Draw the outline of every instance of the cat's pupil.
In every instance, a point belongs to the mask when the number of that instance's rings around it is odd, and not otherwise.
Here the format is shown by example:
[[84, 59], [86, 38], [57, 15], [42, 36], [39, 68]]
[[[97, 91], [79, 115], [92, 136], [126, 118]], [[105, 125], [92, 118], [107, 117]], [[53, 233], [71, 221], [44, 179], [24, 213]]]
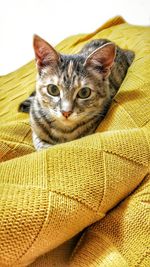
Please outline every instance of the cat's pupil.
[[50, 84], [47, 86], [47, 90], [50, 95], [55, 96], [59, 96], [60, 92], [57, 86], [52, 84]]
[[78, 93], [78, 97], [82, 99], [88, 98], [91, 94], [91, 89], [89, 87], [85, 87], [81, 89], [80, 90]]

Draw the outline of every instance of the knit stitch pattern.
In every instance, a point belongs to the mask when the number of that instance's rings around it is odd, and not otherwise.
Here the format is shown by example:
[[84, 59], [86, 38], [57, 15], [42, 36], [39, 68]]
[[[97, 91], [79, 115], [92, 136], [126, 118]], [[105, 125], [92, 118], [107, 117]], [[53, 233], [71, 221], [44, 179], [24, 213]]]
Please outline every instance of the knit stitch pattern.
[[56, 48], [63, 53], [74, 53], [79, 51], [85, 44], [93, 39], [102, 38], [110, 39], [122, 48], [133, 50], [135, 54], [135, 58], [106, 116], [94, 134], [80, 139], [37, 152], [34, 149], [32, 142], [31, 131], [28, 114], [18, 112], [18, 105], [28, 97], [35, 87], [36, 70], [34, 60], [14, 72], [0, 77], [0, 224], [0, 267], [63, 267], [67, 266], [74, 267], [138, 267], [146, 267], [150, 266], [149, 248], [150, 242], [149, 204], [150, 200], [150, 71], [150, 27], [133, 26], [127, 23], [120, 17], [115, 17], [104, 24], [94, 32], [89, 34], [82, 34], [70, 37], [58, 44]]

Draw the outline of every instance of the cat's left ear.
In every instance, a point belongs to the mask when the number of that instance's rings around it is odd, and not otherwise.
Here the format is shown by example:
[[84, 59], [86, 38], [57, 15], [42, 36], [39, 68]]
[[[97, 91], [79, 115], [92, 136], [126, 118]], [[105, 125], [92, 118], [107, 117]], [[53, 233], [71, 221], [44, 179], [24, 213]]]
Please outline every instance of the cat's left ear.
[[36, 61], [38, 69], [41, 69], [43, 67], [48, 66], [46, 65], [56, 66], [59, 60], [60, 56], [54, 48], [47, 42], [43, 39], [37, 35], [34, 35], [33, 42], [33, 46], [35, 54]]
[[116, 54], [116, 48], [115, 44], [110, 42], [110, 43], [105, 44], [97, 49], [88, 56], [84, 64], [87, 68], [94, 69], [101, 73], [105, 78], [109, 76], [111, 68], [113, 65]]

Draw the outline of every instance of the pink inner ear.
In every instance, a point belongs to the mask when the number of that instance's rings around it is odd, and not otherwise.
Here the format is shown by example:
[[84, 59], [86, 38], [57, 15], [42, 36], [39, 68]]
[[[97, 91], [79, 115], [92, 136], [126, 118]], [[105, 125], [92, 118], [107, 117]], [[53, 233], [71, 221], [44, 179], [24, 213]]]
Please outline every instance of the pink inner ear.
[[35, 34], [33, 45], [37, 62], [37, 65], [41, 66], [49, 63], [49, 64], [53, 62], [54, 63], [58, 62], [59, 58], [59, 56], [58, 54], [53, 47], [44, 40], [38, 36], [36, 35]]
[[37, 50], [38, 54], [38, 60], [39, 60], [44, 63], [44, 62], [53, 60], [52, 56], [53, 56], [51, 52], [50, 54], [50, 51], [45, 47], [40, 47], [38, 51]]
[[86, 61], [86, 65], [92, 64], [93, 65], [100, 65], [104, 67], [102, 68], [111, 68], [112, 64], [113, 65], [116, 53], [116, 49], [115, 44], [111, 43], [107, 43], [94, 51], [93, 53], [89, 55]]

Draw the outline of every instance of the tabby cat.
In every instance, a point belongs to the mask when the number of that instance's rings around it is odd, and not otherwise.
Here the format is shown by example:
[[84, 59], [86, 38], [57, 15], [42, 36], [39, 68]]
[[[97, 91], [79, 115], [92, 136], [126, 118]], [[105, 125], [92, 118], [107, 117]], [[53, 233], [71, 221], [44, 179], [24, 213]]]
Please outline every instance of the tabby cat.
[[35, 34], [33, 44], [34, 48], [38, 73], [36, 84], [36, 91], [26, 100], [20, 106], [20, 110], [24, 112], [30, 112], [30, 119], [33, 135], [33, 141], [34, 145], [37, 150], [86, 136], [93, 133], [96, 129], [100, 122], [104, 117], [114, 96], [118, 90], [134, 57], [134, 53], [120, 48], [108, 40], [104, 39], [94, 40], [84, 46], [82, 50], [78, 54], [68, 55], [59, 54], [50, 44]]

